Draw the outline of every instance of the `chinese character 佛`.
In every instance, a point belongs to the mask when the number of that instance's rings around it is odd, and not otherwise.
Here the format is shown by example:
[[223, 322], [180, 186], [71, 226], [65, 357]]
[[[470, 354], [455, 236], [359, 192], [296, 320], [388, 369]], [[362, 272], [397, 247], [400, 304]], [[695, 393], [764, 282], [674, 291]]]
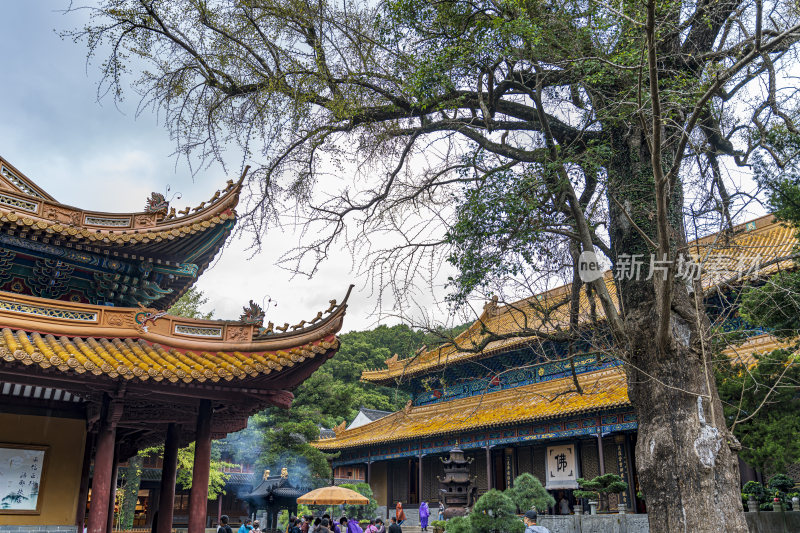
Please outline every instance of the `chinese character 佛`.
[[567, 462], [566, 457], [564, 453], [563, 453], [556, 455], [556, 461], [557, 471], [562, 471], [562, 470], [566, 471], [567, 467]]

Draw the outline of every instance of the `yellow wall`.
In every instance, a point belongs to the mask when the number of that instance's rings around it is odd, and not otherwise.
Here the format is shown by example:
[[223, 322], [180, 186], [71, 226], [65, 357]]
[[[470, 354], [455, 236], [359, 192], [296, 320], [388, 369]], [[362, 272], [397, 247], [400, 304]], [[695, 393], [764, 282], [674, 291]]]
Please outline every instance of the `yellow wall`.
[[0, 514], [0, 525], [71, 525], [75, 522], [86, 432], [84, 420], [0, 413], [0, 443], [26, 444], [48, 446], [45, 471], [43, 481], [43, 491], [39, 496], [41, 514]]
[[387, 462], [376, 462], [371, 465], [371, 479], [369, 480], [369, 484], [373, 492], [373, 494], [379, 506], [383, 506], [387, 505]]

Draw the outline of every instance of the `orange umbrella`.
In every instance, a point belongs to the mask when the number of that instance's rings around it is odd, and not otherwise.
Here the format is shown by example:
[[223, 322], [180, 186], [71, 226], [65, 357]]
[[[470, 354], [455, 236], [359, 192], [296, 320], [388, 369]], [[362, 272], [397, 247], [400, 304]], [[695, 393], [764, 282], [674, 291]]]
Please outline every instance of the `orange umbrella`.
[[347, 504], [366, 505], [370, 503], [368, 498], [352, 490], [337, 486], [330, 486], [313, 490], [296, 499], [298, 504], [315, 505], [336, 505]]

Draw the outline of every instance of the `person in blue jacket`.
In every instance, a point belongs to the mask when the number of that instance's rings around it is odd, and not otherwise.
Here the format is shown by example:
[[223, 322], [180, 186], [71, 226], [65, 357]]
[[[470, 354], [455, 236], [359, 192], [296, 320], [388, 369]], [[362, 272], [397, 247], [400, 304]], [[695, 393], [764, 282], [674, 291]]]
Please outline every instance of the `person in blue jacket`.
[[251, 524], [252, 520], [248, 518], [243, 522], [239, 529], [237, 533], [249, 533], [253, 528]]

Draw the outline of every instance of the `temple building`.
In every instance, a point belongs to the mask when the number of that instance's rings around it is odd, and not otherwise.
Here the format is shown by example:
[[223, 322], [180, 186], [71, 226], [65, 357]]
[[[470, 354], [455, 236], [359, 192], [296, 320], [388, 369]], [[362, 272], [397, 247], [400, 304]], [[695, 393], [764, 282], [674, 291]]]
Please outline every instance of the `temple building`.
[[175, 210], [162, 195], [153, 193], [142, 212], [121, 214], [87, 211], [59, 203], [9, 163], [0, 158], [0, 407], [0, 531], [69, 532], [111, 533], [118, 466], [144, 447], [165, 444], [156, 501], [147, 503], [157, 513], [156, 532], [171, 533], [175, 514], [177, 450], [191, 442], [196, 442], [191, 492], [179, 503], [190, 533], [202, 533], [210, 522], [207, 493], [212, 440], [244, 428], [250, 415], [270, 405], [288, 407], [293, 399], [292, 391], [336, 352], [347, 300], [294, 325], [263, 325], [264, 312], [252, 302], [238, 321], [200, 320], [169, 316], [165, 311], [188, 290], [219, 251], [237, 221], [236, 209], [243, 178], [231, 182], [198, 207]]
[[[487, 303], [479, 319], [451, 342], [402, 360], [396, 355], [386, 361], [386, 368], [362, 373], [363, 381], [404, 388], [412, 397], [404, 409], [361, 426], [334, 428], [334, 436], [320, 439], [315, 445], [324, 451], [341, 453], [332, 463], [337, 472], [363, 473], [381, 505], [392, 509], [397, 500], [412, 508], [422, 500], [435, 507], [440, 499], [440, 480], [444, 474], [443, 460], [454, 447], [462, 449], [470, 461], [470, 473], [481, 495], [490, 488], [505, 489], [524, 471], [535, 475], [555, 497], [568, 499], [571, 510], [577, 504], [571, 490], [578, 488], [576, 478], [590, 479], [606, 472], [620, 475], [630, 488], [611, 503], [637, 513], [645, 510], [645, 504], [637, 498], [636, 455], [637, 417], [628, 397], [625, 368], [602, 333], [577, 345], [571, 358], [568, 345], [522, 336], [520, 331], [568, 325], [568, 305], [556, 305], [570, 295], [570, 286], [564, 286], [502, 307], [495, 301]], [[727, 312], [722, 281], [767, 274], [792, 265], [791, 260], [777, 260], [791, 255], [795, 241], [792, 229], [776, 223], [770, 215], [736, 227], [732, 235], [716, 234], [691, 242], [690, 253], [696, 258], [706, 258], [702, 277], [708, 312], [713, 321], [741, 321]], [[756, 329], [742, 345], [726, 350], [725, 356], [752, 363], [752, 353], [775, 349], [776, 339]], [[581, 321], [603, 320], [599, 302], [594, 306], [583, 290], [581, 300]], [[618, 293], [610, 271], [604, 278], [613, 298]], [[487, 331], [497, 334], [499, 339], [484, 343]], [[648, 264], [645, 260], [640, 273], [646, 277]]]

